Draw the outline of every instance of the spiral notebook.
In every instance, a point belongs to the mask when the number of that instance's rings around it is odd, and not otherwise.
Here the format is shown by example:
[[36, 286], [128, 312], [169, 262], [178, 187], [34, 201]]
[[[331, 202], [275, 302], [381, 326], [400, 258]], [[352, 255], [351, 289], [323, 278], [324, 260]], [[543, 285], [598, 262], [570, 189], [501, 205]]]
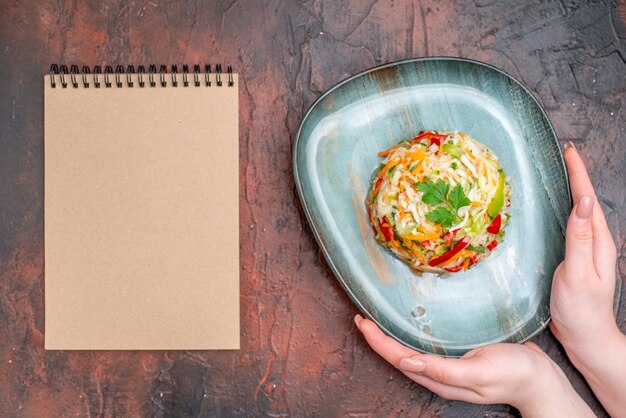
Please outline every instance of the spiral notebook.
[[238, 76], [229, 69], [194, 66], [191, 72], [188, 66], [156, 67], [81, 68], [52, 65], [50, 74], [45, 76], [45, 349], [239, 349], [238, 113]]

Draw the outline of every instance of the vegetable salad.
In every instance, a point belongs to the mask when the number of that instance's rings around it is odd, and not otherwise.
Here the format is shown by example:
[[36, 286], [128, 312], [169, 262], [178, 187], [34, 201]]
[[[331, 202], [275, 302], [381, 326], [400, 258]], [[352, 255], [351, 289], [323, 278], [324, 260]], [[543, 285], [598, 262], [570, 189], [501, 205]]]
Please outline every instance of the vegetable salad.
[[504, 229], [509, 220], [511, 189], [504, 172], [495, 154], [485, 146], [466, 134], [454, 132], [444, 133], [422, 132], [410, 141], [404, 141], [378, 154], [385, 159], [372, 175], [371, 185], [366, 201], [369, 216], [377, 241], [410, 266], [415, 272], [452, 273], [467, 270], [489, 255], [501, 242], [504, 236]]

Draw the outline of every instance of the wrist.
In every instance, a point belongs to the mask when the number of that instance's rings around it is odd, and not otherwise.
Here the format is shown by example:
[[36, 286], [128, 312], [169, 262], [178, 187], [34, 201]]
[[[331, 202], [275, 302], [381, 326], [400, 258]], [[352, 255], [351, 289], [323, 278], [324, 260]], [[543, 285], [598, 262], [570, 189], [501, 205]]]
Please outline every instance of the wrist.
[[593, 347], [589, 347], [584, 353], [577, 349], [572, 350], [572, 354], [568, 353], [575, 367], [579, 370], [598, 398], [608, 411], [613, 414], [611, 407], [606, 404], [607, 400], [611, 403], [617, 400], [622, 404], [624, 403], [620, 388], [622, 387], [621, 383], [626, 369], [626, 336], [616, 327], [615, 331], [601, 341], [597, 341]]
[[614, 322], [609, 327], [597, 331], [584, 340], [574, 341], [562, 341], [563, 346], [569, 358], [573, 364], [582, 374], [586, 376], [591, 373], [600, 366], [606, 366], [606, 358], [613, 358], [620, 353], [626, 354], [626, 338], [621, 332]]
[[514, 393], [514, 398], [508, 402], [521, 411], [527, 411], [535, 408], [536, 404], [543, 404], [547, 396], [546, 387], [560, 387], [559, 377], [554, 368], [552, 362], [547, 355], [543, 354], [537, 358], [529, 369], [525, 379], [519, 382], [518, 389]]
[[518, 397], [510, 404], [520, 411], [521, 415], [525, 418], [552, 416], [562, 416], [579, 417], [594, 416], [584, 402], [575, 391], [559, 367], [546, 356], [545, 360], [542, 362], [540, 370], [535, 371], [525, 386], [525, 390], [520, 391]]

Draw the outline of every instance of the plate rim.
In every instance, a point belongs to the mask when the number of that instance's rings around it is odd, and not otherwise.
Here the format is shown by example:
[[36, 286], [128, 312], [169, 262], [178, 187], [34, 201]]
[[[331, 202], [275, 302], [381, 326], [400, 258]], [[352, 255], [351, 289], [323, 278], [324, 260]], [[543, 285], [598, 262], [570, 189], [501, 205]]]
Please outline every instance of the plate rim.
[[[521, 82], [507, 72], [492, 65], [476, 59], [448, 56], [434, 56], [430, 57], [411, 58], [394, 61], [372, 67], [349, 76], [341, 80], [329, 88], [311, 104], [302, 119], [292, 147], [292, 160], [293, 174], [298, 195], [309, 226], [322, 253], [334, 276], [351, 300], [366, 317], [374, 322], [385, 334], [407, 347], [421, 353], [429, 354], [433, 353], [417, 347], [402, 340], [376, 319], [354, 294], [338, 270], [321, 238], [320, 233], [312, 219], [310, 208], [304, 198], [297, 160], [299, 143], [301, 139], [302, 130], [311, 113], [322, 100], [343, 85], [357, 78], [382, 69], [406, 64], [433, 61], [456, 61], [486, 67], [503, 75], [523, 89], [532, 99], [538, 107], [546, 121], [552, 135], [550, 139], [559, 151], [558, 158], [565, 177], [567, 199], [572, 205], [572, 198], [567, 170], [562, 151], [555, 129], [544, 107], [537, 97]], [[546, 321], [534, 331], [523, 338], [514, 343], [521, 344], [533, 338], [547, 328], [551, 320], [551, 314], [549, 308]], [[458, 358], [464, 355], [448, 354], [436, 354], [445, 357]], [[469, 351], [488, 344], [484, 344], [468, 350]], [[562, 230], [563, 236], [566, 231]]]

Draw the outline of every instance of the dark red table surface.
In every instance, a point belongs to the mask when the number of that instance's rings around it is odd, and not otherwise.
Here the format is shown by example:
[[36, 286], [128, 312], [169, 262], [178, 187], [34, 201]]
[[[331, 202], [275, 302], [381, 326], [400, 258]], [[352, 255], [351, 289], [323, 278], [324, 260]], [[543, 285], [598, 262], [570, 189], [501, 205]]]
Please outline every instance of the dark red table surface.
[[[500, 67], [522, 81], [543, 102], [561, 140], [572, 139], [586, 160], [619, 250], [618, 278], [626, 278], [626, 146], [625, 141], [626, 3], [611, 2], [457, 0], [448, 2], [427, 1], [216, 1], [212, 2], [98, 1], [2, 1], [0, 13], [0, 417], [244, 416], [445, 416], [515, 416], [518, 412], [505, 405], [480, 406], [445, 400], [414, 384], [374, 354], [354, 328], [352, 317], [358, 312], [333, 277], [305, 221], [292, 176], [292, 145], [303, 113], [321, 93], [345, 77], [378, 64], [411, 57], [446, 55], [477, 59]], [[43, 120], [43, 77], [52, 63], [87, 65], [231, 63], [240, 74], [241, 351], [120, 352], [44, 351]], [[606, 415], [549, 331], [534, 338], [563, 369], [578, 391], [600, 416]], [[626, 329], [624, 304], [618, 310], [619, 326]]]

